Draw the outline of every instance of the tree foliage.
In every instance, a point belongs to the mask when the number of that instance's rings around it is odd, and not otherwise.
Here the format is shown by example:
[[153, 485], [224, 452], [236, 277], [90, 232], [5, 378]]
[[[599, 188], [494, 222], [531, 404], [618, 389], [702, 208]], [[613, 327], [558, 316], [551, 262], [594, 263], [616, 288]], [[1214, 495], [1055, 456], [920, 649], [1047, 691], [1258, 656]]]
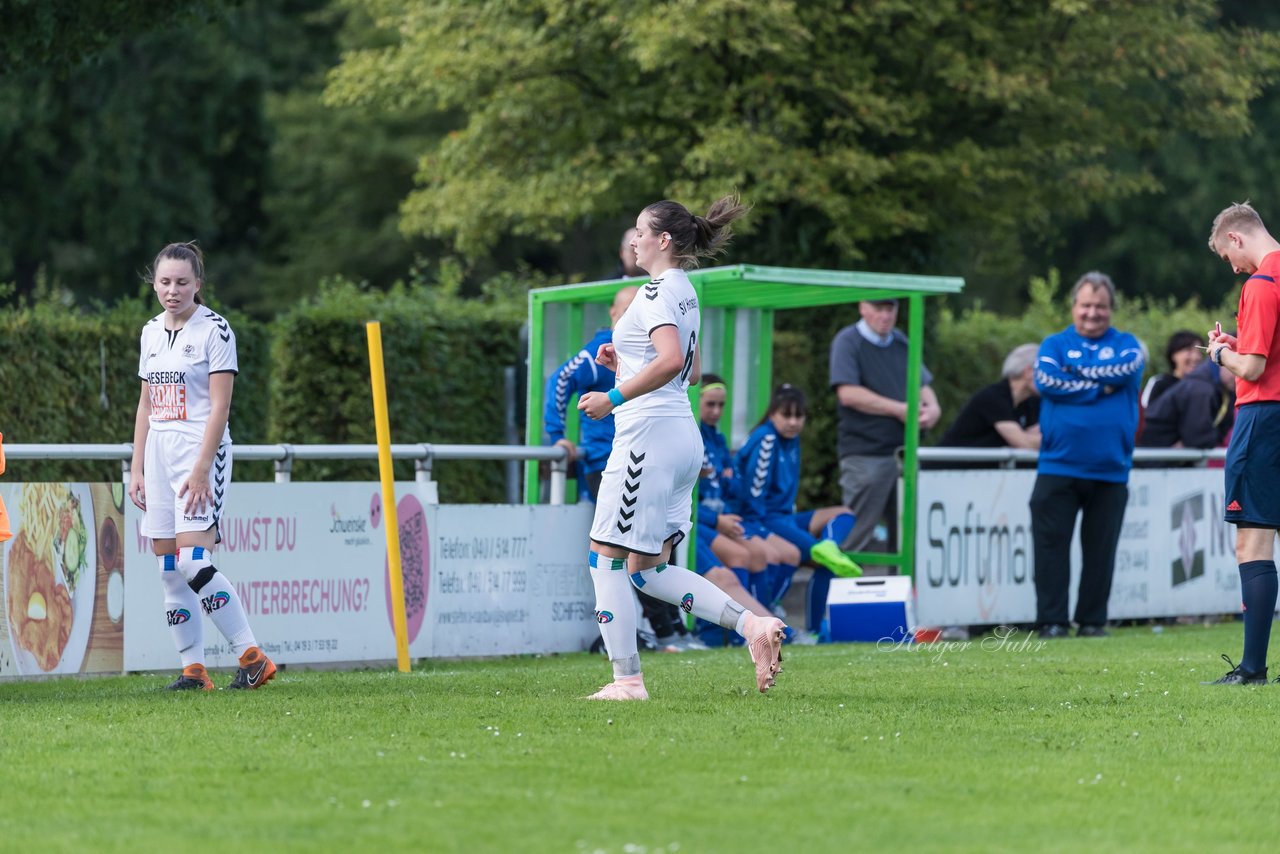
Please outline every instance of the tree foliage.
[[395, 41], [385, 46], [349, 52], [329, 79], [329, 103], [459, 113], [459, 128], [422, 152], [417, 188], [402, 205], [404, 230], [448, 240], [467, 256], [483, 255], [507, 235], [535, 235], [554, 241], [586, 222], [627, 212], [664, 195], [700, 205], [735, 187], [755, 205], [749, 256], [754, 261], [960, 272], [978, 283], [1024, 264], [1025, 253], [1098, 203], [1130, 197], [1157, 187], [1152, 167], [1142, 159], [1170, 134], [1189, 129], [1213, 138], [1247, 131], [1250, 105], [1277, 68], [1277, 34], [1222, 27], [1212, 0], [1148, 0], [1119, 4], [1090, 0], [1025, 0], [1009, 3], [810, 0], [689, 0], [623, 5], [597, 0], [491, 0], [469, 3], [374, 0], [366, 6]]
[[252, 36], [260, 30], [261, 9], [238, 9], [200, 27], [171, 29], [117, 38], [93, 57], [58, 75], [32, 69], [0, 79], [0, 150], [6, 154], [0, 177], [0, 277], [10, 270], [20, 293], [31, 293], [40, 270], [86, 297], [110, 297], [134, 292], [139, 277], [161, 245], [176, 240], [199, 239], [213, 255], [215, 276], [246, 253], [262, 220], [260, 199], [268, 133], [260, 105], [267, 83], [263, 61], [257, 60]]
[[236, 0], [97, 0], [87, 3], [76, 0], [0, 0], [0, 76], [36, 67], [62, 72], [82, 61], [106, 50], [121, 39], [156, 29], [178, 20], [208, 18]]
[[[1107, 270], [1126, 293], [1181, 300], [1193, 298], [1215, 305], [1232, 285], [1230, 273], [1206, 245], [1211, 218], [1230, 202], [1251, 199], [1269, 224], [1280, 217], [1280, 206], [1271, 191], [1273, 176], [1280, 171], [1280, 153], [1270, 141], [1280, 125], [1280, 91], [1271, 85], [1251, 105], [1252, 132], [1225, 139], [1206, 137], [1197, 126], [1167, 136], [1143, 160], [1157, 186], [1156, 192], [1106, 201], [1094, 207], [1086, 218], [1065, 225], [1063, 239], [1051, 248], [1047, 263], [1081, 273], [1086, 267]], [[1249, 26], [1271, 32], [1280, 31], [1280, 7], [1270, 4], [1223, 2], [1223, 19], [1239, 26]], [[1135, 155], [1126, 151], [1116, 156], [1131, 161]]]

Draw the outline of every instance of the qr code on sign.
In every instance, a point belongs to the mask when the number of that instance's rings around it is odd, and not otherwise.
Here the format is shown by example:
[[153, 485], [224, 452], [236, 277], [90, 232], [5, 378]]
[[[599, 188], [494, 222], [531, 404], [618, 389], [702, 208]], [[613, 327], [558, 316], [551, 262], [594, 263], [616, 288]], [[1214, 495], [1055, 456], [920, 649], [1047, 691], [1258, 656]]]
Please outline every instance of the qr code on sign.
[[399, 526], [399, 535], [401, 550], [401, 560], [406, 616], [413, 616], [421, 613], [425, 606], [424, 574], [423, 570], [424, 556], [422, 547], [425, 540], [425, 516], [420, 510], [401, 520]]

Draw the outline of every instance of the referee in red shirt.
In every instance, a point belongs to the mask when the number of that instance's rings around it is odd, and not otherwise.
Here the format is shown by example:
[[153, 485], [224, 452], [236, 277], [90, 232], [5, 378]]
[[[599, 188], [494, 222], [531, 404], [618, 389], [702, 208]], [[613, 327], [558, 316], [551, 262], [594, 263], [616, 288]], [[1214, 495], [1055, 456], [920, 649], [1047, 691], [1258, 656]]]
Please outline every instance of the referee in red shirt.
[[1280, 527], [1280, 411], [1280, 261], [1280, 244], [1270, 235], [1257, 212], [1247, 203], [1230, 205], [1215, 217], [1209, 241], [1210, 249], [1230, 265], [1235, 273], [1248, 273], [1239, 298], [1237, 337], [1223, 332], [1220, 325], [1208, 333], [1210, 359], [1237, 376], [1237, 418], [1228, 449], [1225, 467], [1224, 520], [1237, 525], [1236, 554], [1241, 580], [1245, 639], [1241, 663], [1212, 684], [1264, 684], [1267, 680], [1266, 654], [1277, 597], [1277, 571], [1273, 556], [1274, 539]]

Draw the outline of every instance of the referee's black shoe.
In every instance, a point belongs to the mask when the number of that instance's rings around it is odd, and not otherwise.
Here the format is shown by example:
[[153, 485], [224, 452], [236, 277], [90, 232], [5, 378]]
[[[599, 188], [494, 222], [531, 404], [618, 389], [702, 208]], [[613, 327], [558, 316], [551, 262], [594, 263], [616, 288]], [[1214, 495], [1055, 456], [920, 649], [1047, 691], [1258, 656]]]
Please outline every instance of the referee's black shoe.
[[1268, 680], [1266, 668], [1259, 672], [1249, 672], [1234, 664], [1230, 658], [1225, 654], [1221, 656], [1232, 669], [1223, 676], [1216, 680], [1201, 682], [1202, 685], [1255, 685], [1266, 684]]
[[1061, 624], [1046, 624], [1041, 627], [1038, 632], [1038, 637], [1041, 639], [1065, 638], [1070, 636], [1069, 626]]

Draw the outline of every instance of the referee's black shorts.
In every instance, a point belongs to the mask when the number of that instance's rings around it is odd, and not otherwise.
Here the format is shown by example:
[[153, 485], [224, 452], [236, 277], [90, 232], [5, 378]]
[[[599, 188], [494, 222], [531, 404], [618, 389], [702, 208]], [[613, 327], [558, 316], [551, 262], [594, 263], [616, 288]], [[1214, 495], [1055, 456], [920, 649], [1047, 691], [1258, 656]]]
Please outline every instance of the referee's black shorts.
[[1238, 410], [1225, 462], [1224, 520], [1228, 522], [1246, 527], [1280, 529], [1280, 402], [1267, 401], [1242, 405]]

